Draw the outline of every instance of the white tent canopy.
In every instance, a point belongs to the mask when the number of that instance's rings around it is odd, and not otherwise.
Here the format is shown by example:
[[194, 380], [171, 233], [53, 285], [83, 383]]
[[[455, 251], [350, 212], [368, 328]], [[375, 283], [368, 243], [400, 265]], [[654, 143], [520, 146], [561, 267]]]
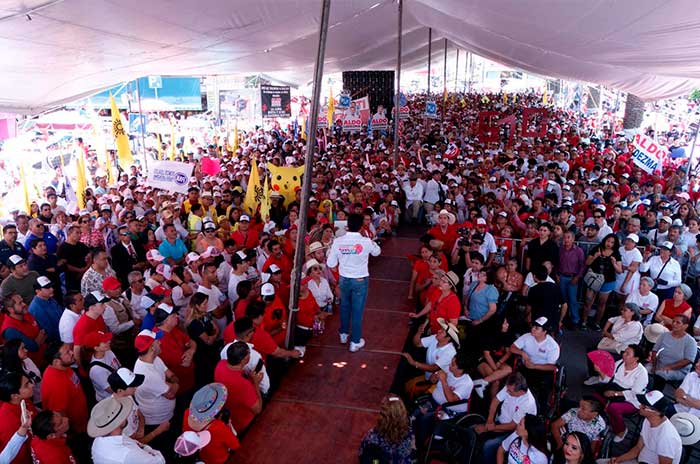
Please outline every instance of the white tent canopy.
[[[34, 113], [49, 109], [127, 80], [146, 75], [202, 75], [247, 72], [283, 72], [286, 78], [301, 83], [311, 80], [320, 16], [320, 0], [5, 0], [0, 3], [0, 50], [4, 50], [0, 78], [0, 111]], [[427, 27], [433, 27], [433, 52], [439, 57], [443, 39], [490, 59], [534, 73], [599, 83], [627, 91], [649, 100], [687, 93], [699, 83], [700, 71], [700, 10], [694, 0], [405, 0], [403, 59], [405, 69], [424, 65], [427, 58]], [[391, 0], [333, 0], [325, 66], [326, 72], [366, 69], [392, 69], [396, 67], [397, 3]]]

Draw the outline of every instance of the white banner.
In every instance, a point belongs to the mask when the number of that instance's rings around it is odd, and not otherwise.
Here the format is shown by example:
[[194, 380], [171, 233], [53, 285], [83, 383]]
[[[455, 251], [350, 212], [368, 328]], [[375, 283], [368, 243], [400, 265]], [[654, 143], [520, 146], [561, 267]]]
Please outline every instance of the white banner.
[[632, 159], [635, 164], [649, 174], [658, 170], [661, 171], [661, 162], [660, 157], [662, 148], [652, 139], [650, 137], [640, 134], [636, 134], [633, 143], [634, 150], [632, 154]]
[[194, 164], [171, 161], [156, 161], [150, 163], [149, 167], [147, 180], [146, 184], [152, 187], [179, 193], [186, 193], [189, 186], [189, 180], [192, 175], [194, 168]]

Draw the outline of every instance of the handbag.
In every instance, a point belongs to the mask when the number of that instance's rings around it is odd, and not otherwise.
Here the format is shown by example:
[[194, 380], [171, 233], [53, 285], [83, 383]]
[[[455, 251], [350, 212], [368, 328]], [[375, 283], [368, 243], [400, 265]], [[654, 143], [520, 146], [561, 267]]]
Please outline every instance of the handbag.
[[603, 274], [594, 272], [593, 270], [589, 268], [584, 276], [584, 282], [587, 286], [587, 287], [595, 292], [599, 292], [605, 282], [605, 278]]

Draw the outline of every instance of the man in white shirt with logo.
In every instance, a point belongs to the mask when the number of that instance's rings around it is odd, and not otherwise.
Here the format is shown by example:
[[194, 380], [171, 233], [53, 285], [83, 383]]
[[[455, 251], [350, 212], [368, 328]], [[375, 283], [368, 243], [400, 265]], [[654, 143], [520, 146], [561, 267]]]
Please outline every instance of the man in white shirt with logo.
[[359, 350], [365, 345], [365, 341], [362, 337], [362, 320], [369, 284], [368, 260], [370, 255], [379, 257], [381, 250], [377, 243], [359, 233], [363, 223], [363, 216], [358, 214], [351, 214], [348, 218], [348, 232], [343, 236], [335, 239], [330, 249], [326, 263], [329, 268], [337, 267], [340, 275], [339, 285], [341, 297], [340, 308], [341, 315], [340, 340], [342, 344], [347, 343], [350, 333], [352, 336], [349, 349], [353, 353]]
[[417, 182], [417, 177], [415, 173], [411, 173], [408, 181], [402, 185], [406, 195], [406, 220], [416, 223], [419, 219], [421, 207], [423, 206], [424, 187], [421, 183]]

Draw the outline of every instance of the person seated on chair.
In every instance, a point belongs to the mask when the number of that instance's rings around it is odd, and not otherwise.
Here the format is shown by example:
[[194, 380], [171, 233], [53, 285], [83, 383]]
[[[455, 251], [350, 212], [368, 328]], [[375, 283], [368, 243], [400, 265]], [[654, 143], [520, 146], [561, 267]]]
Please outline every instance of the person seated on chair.
[[566, 434], [563, 439], [563, 444], [562, 448], [554, 453], [552, 459], [551, 464], [595, 464], [593, 445], [586, 434], [574, 431]]
[[500, 388], [500, 381], [508, 376], [512, 371], [512, 359], [510, 347], [515, 339], [515, 334], [508, 317], [502, 316], [496, 316], [494, 323], [495, 328], [501, 328], [482, 342], [482, 355], [477, 369], [482, 378], [474, 381], [475, 387], [475, 392], [482, 398], [484, 394], [484, 389], [486, 385], [490, 385], [490, 397], [494, 397]]
[[359, 447], [359, 453], [360, 463], [388, 462], [400, 464], [410, 464], [416, 461], [416, 447], [415, 438], [411, 429], [407, 411], [399, 396], [389, 395], [382, 400], [378, 421], [376, 425], [366, 433]]
[[579, 407], [570, 409], [561, 416], [553, 421], [550, 427], [553, 439], [557, 449], [561, 449], [564, 444], [564, 440], [563, 435], [574, 432], [583, 433], [595, 449], [600, 446], [606, 426], [605, 421], [600, 414], [603, 410], [603, 405], [595, 398], [591, 396], [584, 396], [579, 402]]
[[680, 464], [683, 449], [681, 439], [675, 427], [665, 416], [665, 412], [670, 402], [659, 390], [652, 390], [643, 395], [638, 395], [638, 400], [640, 404], [640, 413], [644, 418], [640, 436], [636, 444], [628, 451], [617, 457], [610, 459], [598, 459], [598, 464], [624, 464], [628, 462], [638, 463]]
[[688, 304], [687, 300], [691, 297], [693, 292], [689, 286], [685, 284], [681, 284], [676, 287], [672, 294], [672, 297], [661, 302], [654, 316], [654, 320], [662, 324], [671, 331], [673, 323], [672, 325], [673, 318], [677, 315], [684, 315], [690, 319], [692, 316], [692, 307]]
[[425, 362], [419, 362], [414, 359], [411, 354], [406, 352], [402, 353], [409, 365], [418, 370], [424, 371], [425, 373], [406, 382], [405, 391], [410, 399], [414, 399], [419, 395], [433, 388], [438, 382], [438, 371], [448, 371], [451, 362], [456, 354], [459, 347], [459, 336], [457, 328], [442, 318], [437, 318], [440, 328], [436, 334], [425, 337], [420, 337], [429, 322], [427, 318], [413, 337], [414, 346], [427, 349], [425, 358]]
[[662, 390], [667, 381], [681, 381], [688, 373], [697, 353], [697, 346], [695, 340], [686, 332], [690, 321], [687, 316], [680, 314], [673, 318], [671, 331], [663, 333], [656, 342], [651, 353], [651, 362], [646, 367], [652, 374], [654, 388]]
[[448, 371], [441, 370], [437, 371], [437, 384], [427, 401], [423, 402], [413, 414], [417, 442], [420, 446], [429, 437], [434, 425], [435, 409], [442, 404], [466, 400], [463, 403], [442, 409], [448, 417], [457, 414], [466, 413], [468, 407], [466, 401], [470, 398], [473, 388], [473, 381], [468, 373], [470, 361], [468, 357], [459, 353], [452, 358]]
[[675, 392], [675, 398], [677, 402], [673, 407], [674, 409], [674, 414], [682, 412], [689, 413], [694, 415], [700, 417], [700, 361], [696, 362], [693, 370], [686, 375], [680, 386]]
[[[491, 402], [486, 423], [474, 426], [474, 431], [480, 435], [480, 440], [483, 444], [482, 459], [483, 464], [491, 464], [495, 461], [497, 451], [504, 439], [516, 429], [517, 425], [526, 414], [537, 414], [537, 404], [535, 399], [528, 387], [527, 380], [520, 372], [510, 374], [506, 381], [506, 386], [495, 396]], [[496, 415], [498, 409], [500, 412]]]
[[496, 461], [497, 464], [521, 464], [527, 462], [534, 464], [548, 464], [546, 436], [544, 421], [538, 416], [531, 414], [526, 414], [520, 421], [514, 432], [505, 439], [497, 450]]
[[[545, 408], [552, 388], [552, 374], [557, 368], [556, 364], [560, 355], [560, 347], [549, 333], [554, 327], [546, 317], [539, 317], [534, 321], [530, 333], [520, 336], [511, 346], [510, 350], [513, 354], [520, 356], [522, 362], [518, 369], [524, 375], [532, 389], [537, 393], [540, 407]], [[552, 321], [553, 325], [559, 321]]]
[[604, 327], [602, 333], [603, 337], [598, 344], [598, 349], [604, 350], [613, 353], [621, 353], [630, 345], [640, 343], [643, 333], [643, 327], [640, 321], [640, 308], [636, 304], [627, 302], [623, 305], [619, 316], [609, 318]]

